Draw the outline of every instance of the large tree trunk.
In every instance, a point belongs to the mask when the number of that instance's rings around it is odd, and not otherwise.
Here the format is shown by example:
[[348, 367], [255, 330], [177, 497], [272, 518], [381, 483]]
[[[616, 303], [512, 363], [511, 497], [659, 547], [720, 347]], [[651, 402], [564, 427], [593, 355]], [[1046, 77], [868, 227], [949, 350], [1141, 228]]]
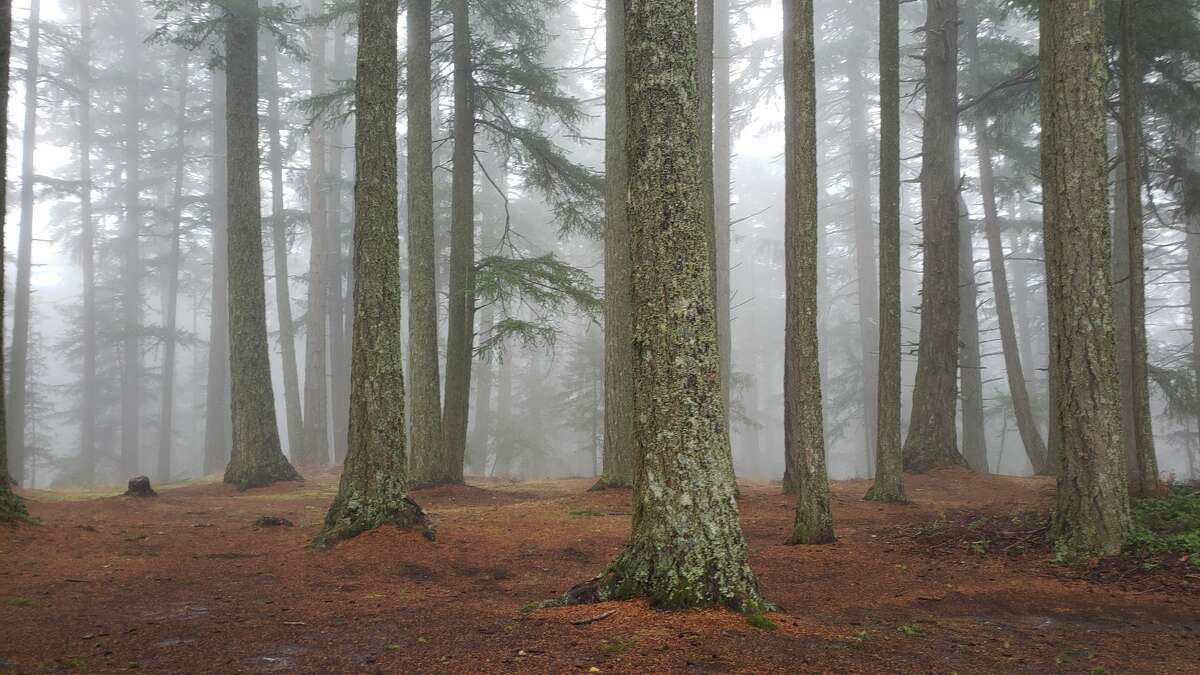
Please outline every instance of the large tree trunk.
[[268, 47], [266, 54], [265, 89], [268, 95], [268, 140], [272, 204], [271, 230], [275, 281], [275, 295], [278, 320], [287, 425], [287, 446], [295, 459], [304, 444], [303, 421], [295, 343], [295, 335], [290, 296], [290, 276], [288, 266], [288, 243], [284, 196], [283, 167], [283, 149], [281, 143], [280, 89], [278, 79], [278, 61], [277, 50]]
[[452, 193], [451, 237], [445, 396], [443, 420], [443, 456], [434, 476], [424, 476], [421, 484], [461, 483], [469, 412], [470, 374], [473, 358], [474, 271], [474, 130], [473, 72], [470, 38], [469, 0], [452, 0], [454, 83], [454, 143]]
[[925, 85], [926, 97], [922, 141], [922, 244], [923, 254], [920, 332], [917, 369], [908, 436], [904, 446], [905, 468], [917, 472], [964, 463], [957, 446], [956, 417], [959, 342], [959, 276], [958, 189], [956, 172], [957, 90], [957, 0], [929, 0], [925, 34]]
[[1078, 556], [1119, 553], [1130, 527], [1129, 500], [1122, 458], [1119, 400], [1113, 341], [1105, 133], [1105, 76], [1103, 6], [1090, 0], [1043, 0], [1041, 7], [1041, 75], [1042, 163], [1051, 355], [1051, 378], [1057, 385], [1053, 423], [1062, 433], [1062, 461], [1058, 479], [1057, 505], [1051, 533], [1062, 556]]
[[[9, 518], [22, 515], [26, 512], [23, 502], [12, 491], [7, 449], [8, 443], [5, 425], [4, 397], [3, 386], [0, 386], [0, 518]], [[11, 41], [12, 25], [11, 0], [0, 0], [0, 122], [5, 130], [8, 126], [9, 64], [11, 53]], [[0, 260], [3, 260], [4, 238], [4, 223], [6, 219], [6, 191], [0, 189]], [[4, 290], [4, 265], [0, 265], [0, 323], [2, 323]], [[0, 134], [0, 157], [7, 157], [7, 134]], [[0, 162], [0, 184], [5, 184], [6, 172], [6, 162]], [[3, 359], [0, 357], [0, 382], [3, 378]]]
[[[311, 125], [309, 132], [309, 155], [310, 163], [308, 176], [310, 238], [306, 319], [305, 324], [305, 367], [303, 413], [303, 443], [292, 454], [297, 465], [325, 464], [330, 461], [328, 417], [329, 407], [327, 374], [328, 356], [327, 310], [329, 301], [327, 251], [330, 240], [327, 231], [327, 214], [326, 199], [328, 187], [326, 168], [327, 149], [325, 140], [327, 131], [325, 120], [321, 119]], [[323, 25], [310, 26], [310, 89], [313, 95], [321, 95], [326, 89], [325, 59], [326, 47], [326, 30]], [[322, 0], [315, 0], [310, 10], [315, 16], [323, 11]]]
[[784, 0], [784, 72], [786, 196], [785, 208], [786, 304], [784, 391], [784, 426], [786, 459], [799, 496], [791, 543], [827, 543], [834, 540], [824, 443], [821, 383], [818, 355], [817, 286], [818, 178], [816, 156], [816, 104], [812, 0]]
[[[1046, 466], [1046, 449], [1032, 413], [1013, 316], [997, 207], [993, 169], [992, 141], [986, 117], [979, 111], [973, 116], [981, 198], [983, 204], [985, 237], [988, 245], [989, 260], [994, 300], [1006, 375], [1019, 433], [1031, 464], [1036, 473], [1042, 473]], [[980, 0], [972, 0], [966, 19], [965, 49], [969, 60], [973, 91], [978, 95], [987, 89], [988, 83], [984, 81], [983, 68], [978, 49], [979, 15]]]
[[721, 392], [709, 231], [705, 224], [698, 133], [695, 14], [692, 0], [630, 0], [626, 5], [626, 61], [629, 131], [626, 156], [631, 159], [628, 213], [632, 242], [634, 434], [637, 454], [632, 534], [628, 544], [602, 577], [569, 591], [564, 601], [583, 602], [646, 596], [654, 607], [675, 608], [722, 603], [745, 611], [758, 611], [763, 605], [754, 575], [748, 566], [728, 464], [728, 438]]
[[86, 485], [95, 481], [98, 382], [97, 371], [97, 319], [95, 281], [96, 226], [93, 217], [91, 155], [92, 130], [91, 117], [91, 14], [88, 0], [80, 0], [79, 7], [80, 31], [80, 46], [78, 87], [78, 139], [81, 231], [79, 247], [82, 283], [82, 346], [83, 370], [82, 375], [80, 448], [81, 470], [80, 478]]
[[973, 254], [973, 228], [964, 202], [960, 198], [959, 207], [959, 318], [960, 347], [961, 351], [959, 364], [962, 399], [962, 454], [968, 465], [974, 470], [984, 472], [989, 470], [983, 410], [982, 363], [980, 350], [977, 299], [978, 295]]
[[632, 484], [634, 459], [632, 361], [631, 254], [627, 216], [628, 173], [625, 146], [628, 127], [625, 81], [624, 0], [606, 0], [605, 152], [605, 288], [604, 322], [605, 359], [605, 425], [602, 475], [595, 487], [627, 487]]
[[29, 384], [29, 359], [31, 286], [34, 196], [37, 108], [37, 87], [39, 75], [40, 0], [31, 0], [26, 56], [24, 115], [22, 134], [21, 214], [20, 218], [13, 322], [12, 365], [7, 426], [11, 476], [18, 484], [23, 480], [27, 458], [25, 443], [27, 392]]
[[259, 173], [260, 161], [258, 140], [257, 23], [258, 9], [252, 0], [235, 0], [226, 6], [226, 85], [228, 210], [229, 318], [231, 364], [231, 397], [233, 416], [233, 445], [224, 480], [243, 489], [269, 485], [277, 481], [301, 479], [281, 451], [271, 379], [266, 323]]
[[903, 486], [901, 435], [901, 360], [900, 157], [899, 0], [880, 0], [879, 54], [881, 123], [880, 128], [880, 174], [879, 344], [875, 482], [866, 495], [870, 501], [903, 502], [906, 498]]
[[1144, 217], [1142, 199], [1142, 149], [1138, 92], [1141, 77], [1137, 62], [1134, 0], [1122, 0], [1120, 6], [1120, 121], [1124, 166], [1124, 187], [1127, 225], [1129, 318], [1126, 322], [1130, 355], [1130, 403], [1133, 426], [1123, 430], [1132, 439], [1132, 450], [1126, 458], [1129, 487], [1134, 495], [1154, 494], [1160, 487], [1153, 433], [1149, 388], [1145, 296], [1145, 268], [1143, 239]]
[[213, 251], [210, 331], [206, 386], [204, 457], [204, 472], [210, 474], [223, 470], [229, 459], [232, 427], [230, 397], [229, 313], [228, 207], [226, 151], [228, 144], [225, 104], [226, 96], [226, 78], [223, 71], [214, 71], [212, 99], [213, 113], [213, 161], [211, 171], [212, 193], [210, 207], [212, 223]]
[[407, 88], [406, 92], [407, 138], [407, 179], [409, 294], [409, 377], [411, 401], [411, 474], [415, 484], [431, 483], [442, 460], [442, 418], [439, 374], [438, 311], [434, 214], [432, 132], [431, 109], [431, 9], [429, 0], [409, 0], [407, 23]]
[[328, 512], [319, 543], [327, 544], [385, 524], [420, 529], [431, 535], [425, 514], [408, 496], [402, 339], [397, 180], [397, 0], [359, 0], [355, 143], [356, 157], [354, 250], [355, 290], [348, 450], [338, 492]]
[[177, 151], [173, 190], [171, 233], [169, 237], [165, 284], [163, 291], [164, 354], [163, 359], [158, 448], [157, 475], [159, 483], [171, 480], [172, 463], [174, 395], [176, 342], [183, 207], [183, 187], [186, 165], [188, 62], [188, 52], [180, 47], [176, 64], [178, 75], [178, 116], [176, 139]]

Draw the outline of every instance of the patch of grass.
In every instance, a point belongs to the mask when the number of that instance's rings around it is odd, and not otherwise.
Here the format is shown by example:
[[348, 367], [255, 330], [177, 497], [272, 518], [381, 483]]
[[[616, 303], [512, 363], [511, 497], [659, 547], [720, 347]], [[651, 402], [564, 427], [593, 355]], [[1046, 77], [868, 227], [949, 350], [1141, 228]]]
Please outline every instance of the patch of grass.
[[35, 607], [36, 605], [33, 599], [27, 597], [17, 596], [6, 598], [6, 604], [15, 607]]
[[1182, 484], [1171, 485], [1165, 495], [1134, 500], [1132, 505], [1133, 531], [1126, 545], [1126, 551], [1136, 555], [1185, 554], [1191, 556], [1200, 556], [1200, 489]]
[[758, 613], [753, 613], [746, 616], [747, 623], [752, 626], [759, 629], [771, 631], [776, 630], [778, 626], [764, 614], [760, 612]]
[[635, 640], [631, 638], [615, 638], [602, 643], [600, 650], [607, 655], [615, 655], [625, 653], [635, 646]]
[[543, 607], [543, 603], [539, 601], [530, 602], [520, 607], [519, 612], [525, 614], [530, 613], [534, 611]]
[[897, 630], [904, 635], [911, 637], [925, 637], [928, 633], [924, 628], [918, 624], [914, 623], [905, 623], [897, 626]]

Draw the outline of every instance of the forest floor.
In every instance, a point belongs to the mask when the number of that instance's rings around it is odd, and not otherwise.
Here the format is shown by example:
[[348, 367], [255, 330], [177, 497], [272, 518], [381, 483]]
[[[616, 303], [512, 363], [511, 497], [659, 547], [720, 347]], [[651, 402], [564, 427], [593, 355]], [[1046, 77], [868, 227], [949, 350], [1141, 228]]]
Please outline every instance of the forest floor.
[[[334, 473], [310, 472], [308, 481], [241, 493], [216, 482], [164, 486], [157, 499], [25, 491], [38, 525], [0, 526], [0, 671], [281, 672], [657, 673], [786, 672], [1036, 672], [1040, 673], [1195, 672], [1200, 668], [1200, 567], [1151, 570], [1154, 565], [1069, 568], [1052, 564], [1050, 551], [1035, 543], [1038, 527], [1015, 525], [991, 535], [977, 535], [977, 513], [1006, 514], [1050, 504], [1053, 485], [1045, 479], [984, 476], [956, 470], [908, 478], [911, 505], [882, 505], [862, 501], [866, 481], [835, 482], [832, 495], [838, 543], [820, 546], [786, 546], [794, 505], [776, 484], [743, 482], [740, 509], [754, 567], [766, 596], [781, 607], [762, 628], [727, 610], [658, 612], [637, 601], [528, 611], [527, 604], [551, 597], [600, 572], [623, 544], [631, 520], [629, 491], [588, 492], [590, 479], [551, 480], [506, 484], [473, 480], [471, 485], [418, 491], [414, 495], [436, 522], [437, 541], [392, 529], [371, 532], [324, 552], [309, 547], [337, 485]], [[255, 527], [260, 515], [287, 518], [294, 527]]]

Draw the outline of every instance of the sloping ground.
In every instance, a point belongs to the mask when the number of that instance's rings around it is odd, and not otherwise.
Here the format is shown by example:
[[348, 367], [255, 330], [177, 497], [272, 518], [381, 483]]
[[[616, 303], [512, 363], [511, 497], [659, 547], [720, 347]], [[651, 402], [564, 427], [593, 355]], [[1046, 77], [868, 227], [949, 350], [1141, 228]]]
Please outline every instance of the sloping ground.
[[[974, 556], [968, 551], [928, 556], [896, 537], [897, 526], [931, 519], [945, 509], [1024, 507], [1047, 500], [1052, 485], [1044, 480], [991, 477], [956, 471], [908, 479], [913, 506], [885, 506], [861, 501], [866, 482], [835, 483], [834, 506], [840, 542], [824, 547], [783, 546], [792, 518], [792, 503], [775, 485], [743, 483], [742, 516], [755, 567], [767, 596], [784, 608], [771, 616], [775, 630], [751, 627], [742, 616], [721, 610], [665, 614], [631, 602], [522, 612], [523, 605], [553, 596], [597, 573], [618, 551], [629, 529], [628, 492], [588, 493], [589, 479], [441, 488], [415, 493], [436, 522], [437, 541], [391, 529], [370, 533], [326, 553], [309, 548], [336, 485], [333, 474], [312, 472], [309, 482], [240, 493], [215, 482], [162, 490], [158, 499], [105, 498], [67, 499], [42, 493], [29, 494], [31, 511], [43, 524], [0, 528], [0, 671], [33, 672], [73, 669], [97, 673], [137, 668], [154, 672], [471, 672], [866, 672], [1196, 672], [1200, 665], [1200, 596], [1197, 585], [1165, 592], [1122, 583], [1098, 584], [1057, 574], [1041, 556]], [[256, 517], [276, 515], [296, 523], [292, 528], [254, 528]], [[576, 626], [611, 610], [607, 618]]]

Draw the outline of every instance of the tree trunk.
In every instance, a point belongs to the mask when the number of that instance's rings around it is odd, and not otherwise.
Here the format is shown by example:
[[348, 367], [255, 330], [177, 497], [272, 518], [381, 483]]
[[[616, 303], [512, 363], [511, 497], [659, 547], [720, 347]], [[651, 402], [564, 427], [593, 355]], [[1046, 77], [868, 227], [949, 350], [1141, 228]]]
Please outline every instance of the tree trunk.
[[811, 0], [784, 0], [784, 68], [786, 199], [785, 205], [786, 305], [784, 389], [784, 426], [786, 457], [799, 497], [791, 543], [827, 543], [834, 540], [824, 443], [821, 382], [818, 357], [817, 282], [818, 182], [816, 152], [816, 98], [813, 35], [813, 5]]
[[226, 151], [228, 144], [225, 103], [226, 97], [226, 78], [223, 71], [213, 71], [213, 162], [211, 171], [212, 193], [210, 212], [212, 220], [213, 252], [210, 333], [207, 372], [205, 414], [204, 470], [207, 475], [222, 470], [226, 465], [230, 455], [230, 440], [232, 428], [230, 397], [229, 310], [228, 208]]
[[[330, 239], [327, 232], [327, 214], [326, 200], [328, 185], [326, 170], [326, 120], [318, 119], [309, 129], [309, 153], [310, 165], [308, 175], [310, 242], [308, 277], [308, 299], [305, 326], [305, 368], [303, 409], [304, 443], [292, 455], [298, 465], [327, 464], [330, 460], [329, 435], [329, 404], [327, 375], [328, 353], [327, 310], [329, 301], [327, 251]], [[309, 64], [310, 68], [310, 89], [313, 95], [324, 94], [326, 87], [325, 59], [326, 47], [326, 27], [318, 25], [310, 26]], [[324, 10], [322, 0], [315, 0], [310, 10], [316, 16]]]
[[879, 342], [875, 482], [866, 495], [867, 500], [890, 502], [906, 502], [903, 485], [903, 462], [901, 442], [901, 336], [900, 169], [899, 0], [880, 0], [880, 51], [879, 55], [881, 124], [880, 129], [880, 190]]
[[272, 197], [272, 215], [271, 222], [276, 302], [278, 318], [287, 425], [287, 446], [293, 457], [297, 457], [304, 444], [303, 421], [295, 343], [295, 335], [290, 296], [290, 276], [288, 266], [288, 243], [284, 196], [283, 167], [283, 149], [281, 143], [280, 89], [278, 79], [278, 51], [270, 47], [266, 51], [265, 89], [268, 94], [268, 142]]
[[962, 454], [968, 465], [975, 471], [985, 472], [989, 470], [983, 410], [982, 367], [979, 339], [979, 328], [977, 299], [978, 295], [973, 254], [973, 229], [966, 206], [960, 197], [958, 210], [960, 223], [959, 238], [959, 287], [960, 299], [959, 325], [961, 354], [959, 363], [962, 397]]
[[[993, 169], [992, 141], [986, 117], [977, 111], [972, 120], [974, 126], [980, 189], [984, 215], [984, 227], [988, 248], [992, 287], [1006, 375], [1018, 429], [1028, 457], [1035, 473], [1042, 473], [1046, 467], [1046, 449], [1034, 418], [1027, 389], [1013, 316], [997, 207]], [[988, 84], [984, 79], [983, 68], [978, 49], [979, 17], [980, 0], [972, 0], [966, 19], [965, 48], [969, 62], [973, 90], [977, 96], [987, 89]]]
[[407, 26], [407, 179], [409, 294], [409, 375], [411, 402], [411, 474], [415, 484], [432, 483], [443, 458], [438, 332], [438, 303], [436, 283], [436, 254], [434, 216], [432, 128], [431, 113], [431, 8], [429, 0], [409, 0]]
[[83, 310], [82, 343], [83, 360], [80, 445], [81, 479], [85, 484], [92, 484], [95, 479], [98, 378], [97, 373], [97, 318], [95, 290], [96, 227], [93, 217], [91, 155], [92, 130], [91, 117], [91, 14], [88, 0], [79, 0], [80, 35], [79, 78], [77, 83], [79, 104], [78, 113], [78, 139], [80, 198], [80, 222], [81, 226], [80, 247]]
[[21, 202], [13, 321], [12, 364], [7, 426], [11, 476], [18, 484], [22, 482], [28, 457], [25, 444], [26, 410], [28, 404], [31, 296], [31, 286], [34, 196], [37, 108], [37, 89], [39, 74], [40, 0], [31, 0], [26, 55], [24, 118], [22, 133], [22, 157]]
[[[347, 296], [343, 286], [343, 276], [348, 282], [352, 278], [343, 251], [343, 225], [342, 221], [343, 191], [343, 148], [349, 142], [345, 137], [345, 124], [339, 120], [333, 120], [329, 133], [330, 142], [326, 144], [329, 151], [329, 159], [326, 176], [328, 188], [325, 203], [328, 214], [325, 221], [328, 243], [326, 248], [328, 300], [330, 384], [330, 404], [333, 429], [332, 451], [334, 463], [342, 464], [347, 450], [349, 398], [349, 382], [351, 354], [349, 334], [352, 330], [352, 310], [347, 312]], [[333, 24], [334, 35], [332, 77], [339, 82], [351, 79], [353, 73], [345, 72], [344, 62], [348, 60], [346, 52], [346, 27]]]
[[493, 477], [509, 477], [514, 453], [514, 446], [512, 437], [513, 411], [513, 385], [511, 357], [505, 359], [499, 364], [497, 402], [497, 418], [504, 421], [505, 425], [502, 434], [497, 437], [496, 442], [495, 457], [491, 473]]
[[408, 496], [402, 339], [397, 180], [397, 0], [359, 0], [355, 143], [356, 159], [354, 251], [355, 289], [348, 451], [338, 491], [318, 541], [324, 545], [386, 524], [419, 529], [432, 536], [425, 514]]
[[470, 373], [473, 356], [474, 266], [474, 112], [469, 4], [468, 0], [452, 0], [454, 83], [454, 143], [452, 189], [451, 237], [445, 396], [443, 420], [443, 456], [434, 476], [423, 477], [422, 484], [462, 483], [469, 409]]
[[957, 0], [929, 0], [925, 34], [925, 87], [926, 97], [922, 141], [922, 171], [921, 175], [923, 264], [922, 269], [921, 318], [917, 369], [908, 437], [904, 446], [905, 468], [919, 473], [938, 467], [964, 464], [957, 447], [956, 416], [959, 342], [959, 276], [958, 189], [956, 172], [957, 86]]
[[227, 160], [229, 295], [229, 325], [231, 364], [231, 397], [233, 417], [233, 445], [224, 480], [242, 489], [269, 485], [277, 481], [301, 479], [281, 451], [272, 387], [266, 324], [259, 172], [260, 163], [258, 140], [257, 23], [258, 9], [252, 0], [235, 0], [226, 6], [226, 72]]
[[727, 411], [730, 405], [730, 394], [732, 383], [732, 342], [730, 256], [731, 234], [731, 164], [732, 160], [731, 97], [732, 30], [729, 0], [715, 0], [714, 5], [712, 110], [713, 114], [713, 148], [714, 226], [717, 322], [719, 347], [721, 352], [722, 394]]
[[632, 253], [634, 432], [637, 456], [632, 533], [629, 543], [601, 577], [567, 592], [564, 602], [585, 602], [646, 596], [654, 607], [670, 608], [722, 604], [753, 613], [763, 607], [756, 580], [748, 565], [732, 483], [728, 477], [728, 438], [722, 399], [710, 249], [711, 230], [706, 229], [698, 137], [699, 101], [697, 93], [695, 15], [692, 0], [636, 0], [626, 3], [626, 61], [629, 131], [626, 156], [630, 158], [628, 213]]
[[[140, 56], [143, 37], [139, 31], [141, 22], [136, 23], [125, 47], [124, 69], [129, 79], [123, 111], [125, 127], [124, 148], [124, 215], [121, 234], [122, 325], [121, 424], [121, 473], [125, 478], [138, 475], [140, 461], [141, 389], [142, 385], [141, 322], [142, 297], [140, 284], [141, 278], [140, 237], [142, 224], [141, 187], [141, 137], [140, 124], [145, 113], [140, 81]], [[140, 15], [141, 3], [133, 2], [128, 10], [133, 18]]]
[[1154, 443], [1149, 388], [1145, 301], [1144, 220], [1142, 197], [1142, 149], [1138, 92], [1140, 73], [1137, 62], [1134, 0], [1122, 0], [1120, 6], [1120, 122], [1124, 163], [1124, 186], [1128, 231], [1129, 344], [1131, 357], [1130, 363], [1132, 427], [1124, 430], [1132, 438], [1133, 451], [1127, 458], [1128, 483], [1133, 495], [1147, 495], [1159, 492], [1160, 484]]
[[172, 463], [175, 363], [178, 303], [183, 207], [183, 186], [185, 175], [187, 152], [187, 124], [188, 52], [179, 47], [176, 68], [179, 74], [178, 112], [179, 116], [176, 138], [177, 150], [174, 184], [172, 224], [166, 268], [165, 288], [163, 292], [164, 320], [164, 350], [158, 448], [157, 478], [160, 483], [171, 480]]
[[632, 311], [630, 231], [627, 216], [628, 167], [625, 153], [628, 124], [625, 82], [625, 17], [624, 0], [606, 0], [605, 153], [605, 290], [604, 319], [605, 363], [605, 426], [602, 474], [596, 488], [632, 486], [634, 459], [632, 361], [633, 357], [631, 316]]
[[1119, 553], [1130, 528], [1129, 500], [1122, 456], [1118, 385], [1114, 358], [1107, 186], [1107, 160], [1105, 144], [1105, 61], [1103, 6], [1090, 0], [1043, 0], [1041, 7], [1041, 74], [1042, 162], [1051, 355], [1051, 378], [1056, 384], [1054, 421], [1062, 438], [1062, 461], [1058, 479], [1057, 507], [1050, 533], [1061, 557]]

